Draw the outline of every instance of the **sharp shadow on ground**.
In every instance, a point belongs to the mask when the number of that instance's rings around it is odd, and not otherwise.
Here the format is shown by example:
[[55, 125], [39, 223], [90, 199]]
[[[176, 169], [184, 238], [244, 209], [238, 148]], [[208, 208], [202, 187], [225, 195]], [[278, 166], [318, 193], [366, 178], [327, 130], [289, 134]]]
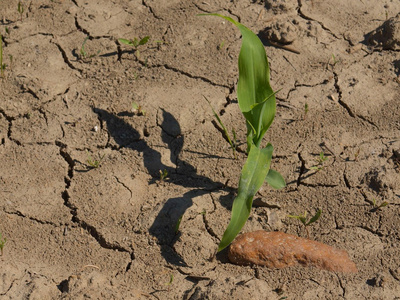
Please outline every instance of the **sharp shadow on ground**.
[[169, 177], [168, 182], [184, 187], [193, 189], [179, 197], [168, 199], [158, 214], [148, 232], [153, 236], [156, 237], [161, 248], [162, 255], [166, 261], [175, 265], [183, 266], [187, 265], [183, 259], [173, 250], [173, 246], [178, 237], [175, 232], [175, 227], [179, 219], [193, 203], [193, 198], [198, 197], [223, 188], [223, 184], [219, 182], [215, 182], [208, 178], [197, 174], [195, 168], [187, 162], [180, 159], [179, 155], [182, 150], [184, 143], [184, 137], [181, 133], [181, 129], [179, 124], [175, 117], [170, 113], [162, 109], [163, 122], [159, 125], [162, 129], [161, 139], [167, 144], [171, 154], [170, 160], [178, 167], [174, 168], [164, 165], [161, 160], [161, 154], [149, 146], [140, 136], [139, 132], [124, 120], [117, 116], [105, 110], [97, 108], [93, 108], [94, 113], [98, 115], [100, 120], [106, 122], [107, 128], [110, 135], [119, 146], [129, 148], [142, 153], [145, 167], [153, 178], [152, 183], [156, 182], [160, 175], [159, 170], [167, 170]]

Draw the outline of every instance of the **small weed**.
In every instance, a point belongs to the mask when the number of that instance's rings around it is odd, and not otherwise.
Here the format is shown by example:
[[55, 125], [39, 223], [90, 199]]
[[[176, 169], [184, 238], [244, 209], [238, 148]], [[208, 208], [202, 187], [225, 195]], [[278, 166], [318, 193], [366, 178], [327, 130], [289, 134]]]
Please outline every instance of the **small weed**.
[[0, 234], [0, 252], [2, 257], [3, 255], [3, 249], [6, 243], [7, 239], [5, 238], [3, 239], [1, 232]]
[[104, 154], [100, 157], [101, 158], [97, 160], [92, 158], [89, 152], [87, 151], [88, 158], [87, 160], [87, 164], [92, 168], [98, 168], [100, 165], [102, 161], [105, 156], [105, 154]]
[[175, 234], [178, 234], [180, 226], [183, 216], [183, 213], [179, 218], [176, 224], [175, 229]]
[[323, 210], [319, 209], [318, 210], [314, 216], [310, 219], [308, 221], [307, 216], [307, 212], [304, 213], [304, 215], [289, 215], [288, 217], [297, 219], [303, 224], [307, 234], [307, 238], [309, 238], [309, 232], [307, 226], [308, 226], [315, 222], [320, 218], [322, 211]]
[[168, 176], [168, 172], [165, 168], [162, 172], [162, 170], [159, 170], [160, 176], [160, 181], [164, 181]]
[[145, 112], [147, 111], [143, 110], [142, 106], [137, 104], [136, 102], [132, 102], [132, 111], [139, 116], [143, 116], [147, 113]]
[[87, 41], [89, 38], [89, 36], [87, 36], [84, 40], [81, 46], [80, 51], [80, 59], [83, 60], [92, 58], [96, 56], [100, 53], [100, 50], [98, 50], [96, 54], [88, 54], [85, 49], [85, 45]]
[[224, 48], [225, 42], [226, 41], [222, 41], [218, 46], [217, 49], [220, 51]]
[[170, 290], [170, 288], [174, 280], [174, 276], [175, 275], [171, 274], [169, 280], [169, 282], [168, 282], [164, 285], [168, 286], [168, 293]]
[[310, 167], [311, 170], [314, 170], [319, 171], [323, 169], [324, 167], [323, 165], [326, 160], [328, 160], [328, 156], [327, 158], [323, 152], [320, 152], [319, 157], [317, 160], [317, 165]]
[[138, 59], [140, 55], [140, 53], [138, 49], [139, 46], [147, 44], [150, 38], [150, 36], [145, 36], [145, 37], [139, 40], [139, 39], [135, 37], [133, 40], [125, 39], [122, 38], [117, 40], [120, 42], [120, 43], [131, 46], [135, 48], [135, 54]]
[[234, 129], [232, 128], [233, 139], [232, 140], [226, 128], [216, 112], [212, 106], [209, 100], [203, 95], [203, 96], [208, 103], [212, 110], [215, 117], [222, 128], [223, 134], [225, 139], [229, 144], [230, 145], [235, 159], [237, 159], [237, 155], [236, 151], [237, 145], [236, 133]]
[[305, 103], [304, 108], [304, 114], [303, 119], [306, 119], [307, 114], [309, 110], [309, 108], [308, 103]]
[[377, 202], [378, 201], [374, 198], [373, 197], [372, 201], [367, 201], [374, 207], [371, 210], [371, 212], [375, 212], [379, 210], [384, 207], [388, 206], [390, 204], [386, 201], [384, 201], [378, 205]]
[[20, 15], [20, 21], [22, 21], [22, 17], [24, 12], [24, 6], [20, 0], [18, 3], [18, 4], [17, 8], [18, 12]]

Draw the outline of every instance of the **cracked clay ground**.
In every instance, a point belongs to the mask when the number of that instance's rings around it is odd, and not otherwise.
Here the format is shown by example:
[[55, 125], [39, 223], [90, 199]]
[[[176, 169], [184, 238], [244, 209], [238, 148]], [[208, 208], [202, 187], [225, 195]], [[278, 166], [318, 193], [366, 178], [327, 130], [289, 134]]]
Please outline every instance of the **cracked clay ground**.
[[[0, 32], [3, 36], [3, 62], [7, 65], [0, 83], [0, 232], [7, 240], [0, 261], [0, 299], [400, 299], [400, 137], [400, 104], [400, 2], [396, 0], [297, 0], [233, 1], [85, 0], [23, 1], [24, 13], [18, 14], [18, 1], [10, 0], [0, 3]], [[230, 264], [225, 251], [210, 260], [229, 221], [231, 207], [245, 158], [245, 122], [238, 109], [236, 91], [238, 75], [237, 58], [241, 43], [240, 34], [232, 25], [217, 17], [196, 17], [197, 13], [218, 12], [238, 20], [258, 34], [265, 45], [271, 68], [271, 84], [277, 93], [277, 116], [264, 140], [274, 144], [273, 168], [280, 171], [288, 183], [285, 189], [276, 192], [265, 185], [256, 196], [252, 213], [242, 232], [257, 230], [281, 231], [305, 237], [305, 231], [289, 214], [314, 213], [319, 207], [323, 211], [321, 219], [310, 228], [310, 238], [347, 251], [357, 266], [359, 273], [348, 275], [299, 266], [276, 270], [255, 266], [242, 267]], [[225, 142], [204, 96], [208, 98], [229, 131], [234, 128], [240, 143], [237, 161]], [[150, 42], [135, 49], [118, 42], [119, 38], [142, 38], [148, 35]], [[146, 114], [140, 115], [132, 111], [133, 100]], [[90, 168], [88, 158], [101, 161], [99, 168]], [[372, 204], [375, 198], [377, 204], [387, 201], [389, 205], [377, 210]], [[168, 172], [167, 180], [159, 181], [160, 169]], [[81, 48], [86, 37], [86, 57], [82, 57]], [[318, 166], [321, 151], [328, 159]], [[174, 228], [182, 215], [178, 234]]]

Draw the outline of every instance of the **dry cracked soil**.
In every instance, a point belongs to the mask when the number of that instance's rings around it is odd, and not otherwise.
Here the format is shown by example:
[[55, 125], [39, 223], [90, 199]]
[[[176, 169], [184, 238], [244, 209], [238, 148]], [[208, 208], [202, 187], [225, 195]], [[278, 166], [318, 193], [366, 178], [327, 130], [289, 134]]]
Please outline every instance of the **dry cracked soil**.
[[[23, 11], [17, 9], [19, 0], [8, 0], [0, 2], [0, 31], [2, 35], [4, 76], [0, 81], [0, 232], [6, 240], [0, 262], [0, 299], [400, 299], [400, 118], [400, 2], [396, 0], [267, 0], [261, 1], [229, 0], [131, 0], [21, 0]], [[236, 87], [238, 76], [237, 58], [241, 43], [240, 32], [229, 23], [218, 17], [197, 17], [198, 13], [215, 13], [232, 17], [252, 29], [263, 40], [271, 68], [271, 84], [277, 93], [277, 115], [264, 140], [274, 144], [273, 168], [280, 171], [287, 180], [287, 188], [275, 192], [265, 184], [257, 195], [252, 212], [242, 232], [258, 230], [280, 231], [305, 237], [306, 233], [297, 221], [286, 216], [323, 209], [321, 219], [309, 228], [311, 239], [346, 250], [357, 266], [359, 273], [348, 275], [300, 266], [281, 269], [234, 265], [228, 262], [226, 250], [212, 258], [229, 219], [242, 165], [245, 160], [245, 123], [237, 104]], [[239, 147], [237, 160], [220, 133], [204, 96], [208, 98], [229, 131], [236, 130]], [[123, 44], [117, 39], [139, 39], [150, 35], [148, 43], [134, 47]], [[132, 101], [141, 106], [139, 111], [132, 111]], [[169, 175], [161, 181], [159, 172], [164, 170]], [[320, 164], [318, 160], [322, 151], [327, 160]], [[388, 206], [376, 208], [386, 200]], [[176, 224], [182, 216], [177, 233]]]

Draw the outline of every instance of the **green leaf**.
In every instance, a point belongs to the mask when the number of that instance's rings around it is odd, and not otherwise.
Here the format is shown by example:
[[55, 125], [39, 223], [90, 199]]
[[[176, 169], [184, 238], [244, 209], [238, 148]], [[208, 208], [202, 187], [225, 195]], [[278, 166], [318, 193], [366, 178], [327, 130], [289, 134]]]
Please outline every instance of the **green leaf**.
[[150, 38], [150, 36], [147, 36], [143, 38], [139, 41], [138, 45], [143, 45], [147, 43]]
[[134, 46], [133, 42], [131, 40], [125, 39], [118, 39], [119, 42], [127, 45]]
[[262, 185], [269, 171], [272, 156], [273, 148], [271, 144], [269, 144], [263, 149], [258, 148], [253, 144], [251, 144], [250, 150], [245, 164], [242, 171], [239, 183], [238, 194], [233, 203], [231, 219], [229, 224], [223, 235], [217, 251], [221, 251], [231, 243], [243, 227], [249, 216], [252, 205], [253, 197]]
[[266, 177], [266, 179], [267, 183], [273, 188], [276, 189], [281, 189], [285, 187], [286, 185], [286, 183], [284, 179], [280, 173], [272, 169], [270, 169]]
[[[265, 51], [264, 47], [260, 39], [249, 29], [243, 25], [229, 17], [218, 14], [207, 14], [221, 17], [237, 26], [242, 35], [242, 44], [239, 56], [239, 78], [237, 90], [239, 106], [247, 121], [248, 134], [255, 129], [256, 133], [251, 139], [258, 148], [265, 133], [270, 126], [275, 116], [276, 108], [276, 103], [275, 94], [270, 85], [269, 63]], [[248, 141], [248, 151], [251, 145]], [[264, 103], [258, 106], [257, 103]]]
[[320, 208], [315, 215], [310, 219], [308, 223], [305, 224], [306, 226], [311, 224], [315, 222], [320, 218], [322, 211]]

